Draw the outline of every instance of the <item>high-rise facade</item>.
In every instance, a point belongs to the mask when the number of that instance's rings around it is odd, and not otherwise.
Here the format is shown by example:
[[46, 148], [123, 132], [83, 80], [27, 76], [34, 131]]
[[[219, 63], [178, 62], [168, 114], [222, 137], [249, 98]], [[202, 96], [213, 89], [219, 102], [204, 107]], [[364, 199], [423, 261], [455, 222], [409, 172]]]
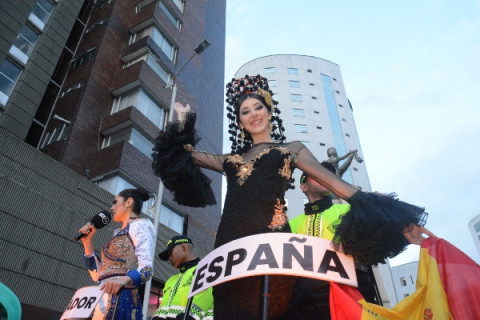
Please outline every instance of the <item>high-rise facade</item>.
[[[353, 108], [347, 96], [339, 66], [332, 62], [316, 57], [291, 54], [279, 54], [257, 58], [242, 65], [236, 73], [235, 77], [260, 74], [268, 79], [269, 86], [274, 94], [274, 99], [278, 101], [287, 141], [300, 141], [305, 144], [320, 162], [328, 159], [327, 151], [335, 149], [338, 157], [343, 157], [351, 151], [358, 150], [356, 155], [341, 178], [365, 191], [371, 191], [370, 184], [353, 115]], [[383, 304], [387, 306], [394, 306], [397, 301], [393, 287], [389, 265], [385, 264], [373, 268]], [[296, 170], [293, 176], [295, 180], [295, 189], [287, 191], [286, 200], [288, 208], [287, 213], [290, 219], [304, 212], [304, 204], [309, 202], [299, 187], [300, 170]], [[348, 159], [344, 159], [339, 164], [340, 168]]]
[[[1, 176], [3, 226], [14, 226], [21, 222], [46, 241], [45, 250], [23, 240], [20, 230], [11, 230], [1, 239], [11, 254], [20, 246], [26, 251], [25, 256], [33, 252], [42, 256], [42, 268], [46, 272], [59, 265], [68, 264], [72, 272], [63, 279], [50, 280], [51, 275], [25, 268], [16, 268], [5, 260], [0, 265], [0, 271], [11, 276], [11, 283], [27, 312], [45, 310], [45, 315], [59, 312], [78, 286], [91, 284], [83, 272], [80, 247], [69, 236], [99, 209], [109, 209], [111, 196], [128, 187], [142, 187], [153, 194], [159, 189], [159, 179], [152, 174], [151, 152], [156, 134], [166, 125], [173, 93], [171, 84], [176, 81], [176, 101], [190, 104], [197, 115], [197, 130], [203, 139], [197, 148], [220, 154], [222, 146], [223, 90], [225, 42], [225, 19], [226, 1], [150, 0], [137, 1], [125, 0], [26, 0], [0, 2], [0, 130], [3, 140]], [[190, 208], [176, 205], [171, 194], [166, 190], [163, 195], [157, 246], [159, 252], [172, 234], [187, 234], [194, 239], [197, 252], [204, 253], [213, 248], [215, 234], [220, 217], [220, 204], [206, 208]], [[41, 228], [20, 203], [21, 199], [15, 186], [44, 200], [35, 210], [35, 215], [49, 220], [62, 219], [62, 224]], [[159, 292], [163, 282], [175, 270], [156, 258], [153, 290]], [[36, 302], [36, 298], [29, 296], [29, 290], [39, 292], [55, 290], [63, 292], [61, 300], [54, 304]], [[221, 177], [207, 172], [212, 178], [212, 185], [217, 201], [221, 201]], [[59, 247], [53, 241], [60, 242], [60, 247], [71, 249], [64, 252], [48, 252], [47, 247]], [[197, 47], [205, 39], [211, 45], [201, 53]], [[16, 165], [30, 173], [28, 179], [16, 169]], [[26, 286], [34, 277], [37, 281], [33, 289]], [[143, 212], [153, 220], [153, 216], [146, 205]]]
[[480, 214], [477, 214], [473, 219], [469, 221], [468, 226], [468, 227], [470, 231], [478, 253], [480, 256]]
[[391, 268], [393, 282], [395, 288], [396, 296], [399, 301], [405, 298], [413, 293], [416, 289], [416, 285], [418, 270], [419, 261], [414, 261], [408, 263], [397, 266]]
[[[339, 66], [332, 62], [319, 58], [300, 55], [280, 54], [258, 58], [244, 64], [236, 73], [236, 77], [240, 77], [246, 74], [260, 74], [268, 79], [269, 85], [274, 94], [274, 99], [278, 101], [285, 130], [287, 141], [300, 141], [304, 143], [320, 162], [328, 159], [327, 150], [334, 147], [339, 157], [344, 155], [353, 150], [357, 150], [361, 162], [354, 159], [342, 178], [346, 181], [357, 186], [366, 191], [370, 191], [370, 185], [354, 120], [352, 106], [347, 96]], [[297, 184], [295, 190], [289, 190], [286, 195], [288, 206], [288, 216], [292, 218], [303, 212], [306, 197], [297, 185], [301, 174], [298, 170], [293, 174]]]

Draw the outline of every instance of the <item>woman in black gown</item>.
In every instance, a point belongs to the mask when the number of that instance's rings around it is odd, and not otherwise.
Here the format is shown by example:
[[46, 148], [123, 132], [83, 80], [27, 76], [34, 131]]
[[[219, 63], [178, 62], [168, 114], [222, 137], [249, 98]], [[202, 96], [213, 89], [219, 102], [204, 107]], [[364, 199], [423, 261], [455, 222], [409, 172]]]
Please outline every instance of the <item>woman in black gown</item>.
[[[410, 227], [410, 241], [421, 241], [420, 231], [427, 232], [422, 226], [426, 215], [422, 209], [385, 196], [362, 193], [324, 168], [300, 141], [286, 143], [281, 120], [266, 79], [258, 76], [234, 79], [227, 86], [227, 99], [230, 122], [229, 132], [232, 136], [232, 153], [223, 155], [217, 155], [195, 151], [194, 146], [197, 141], [194, 128], [195, 114], [188, 114], [189, 109], [177, 103], [175, 109], [182, 120], [170, 124], [158, 137], [154, 149], [153, 172], [162, 178], [164, 185], [174, 192], [175, 199], [180, 205], [203, 206], [216, 202], [209, 187], [209, 179], [199, 171], [201, 167], [225, 173], [227, 178], [227, 191], [223, 213], [217, 233], [215, 247], [248, 235], [272, 232], [291, 232], [284, 206], [284, 194], [291, 185], [293, 169], [298, 168], [353, 206], [336, 232], [335, 242], [341, 239], [343, 252], [351, 255], [364, 265], [376, 264], [401, 252], [409, 243], [404, 236], [405, 228]], [[224, 283], [215, 287], [213, 291], [215, 302], [214, 319], [261, 319], [263, 277], [250, 277]], [[269, 319], [285, 319], [295, 278], [283, 276], [270, 276]]]

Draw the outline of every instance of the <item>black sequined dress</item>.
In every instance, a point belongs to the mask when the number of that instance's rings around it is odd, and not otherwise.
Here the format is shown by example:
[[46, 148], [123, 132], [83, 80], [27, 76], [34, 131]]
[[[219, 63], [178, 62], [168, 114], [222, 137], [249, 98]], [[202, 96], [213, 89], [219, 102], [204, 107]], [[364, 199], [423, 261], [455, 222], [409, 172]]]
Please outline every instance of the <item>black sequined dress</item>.
[[[301, 142], [281, 143], [262, 143], [252, 146], [244, 155], [216, 155], [203, 152], [191, 152], [184, 145], [194, 145], [197, 141], [194, 129], [195, 115], [190, 114], [183, 129], [179, 131], [179, 123], [172, 123], [156, 140], [153, 157], [153, 172], [161, 177], [166, 187], [173, 191], [177, 202], [181, 204], [193, 206], [203, 206], [215, 203], [213, 196], [208, 190], [210, 181], [198, 168], [201, 167], [225, 173], [227, 178], [227, 191], [223, 213], [217, 233], [215, 247], [248, 235], [271, 232], [291, 232], [284, 208], [284, 194], [291, 184], [291, 177], [294, 169], [298, 168], [342, 198], [348, 198], [351, 208], [340, 225], [336, 238], [342, 240], [343, 249], [363, 264], [376, 264], [388, 257], [392, 257], [404, 250], [408, 243], [403, 236], [402, 229], [412, 223], [420, 223], [424, 216], [423, 209], [384, 196], [359, 192], [348, 194], [351, 187], [324, 168]], [[262, 319], [262, 297], [264, 276], [244, 278], [224, 283], [213, 288], [215, 319], [224, 320]], [[269, 319], [286, 319], [295, 278], [286, 276], [270, 276]], [[192, 202], [192, 192], [196, 199]]]

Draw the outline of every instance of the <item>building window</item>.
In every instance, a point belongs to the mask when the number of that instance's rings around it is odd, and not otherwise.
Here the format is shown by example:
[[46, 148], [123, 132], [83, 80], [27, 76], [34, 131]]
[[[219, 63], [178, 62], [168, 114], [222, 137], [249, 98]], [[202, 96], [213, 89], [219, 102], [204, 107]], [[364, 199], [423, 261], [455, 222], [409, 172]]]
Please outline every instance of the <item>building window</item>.
[[303, 124], [294, 124], [295, 130], [295, 132], [300, 133], [308, 133], [307, 126]]
[[309, 83], [310, 86], [314, 86], [314, 83]]
[[50, 1], [46, 0], [38, 0], [28, 18], [30, 22], [32, 22], [38, 29], [42, 31], [44, 29], [45, 25], [53, 11], [54, 6]]
[[103, 149], [122, 141], [127, 141], [133, 146], [141, 152], [150, 159], [153, 157], [151, 156], [154, 145], [150, 140], [133, 127], [129, 127], [115, 132], [105, 137], [103, 141], [102, 148]]
[[353, 167], [354, 172], [355, 171], [357, 171], [359, 170], [355, 167]]
[[317, 97], [316, 96], [312, 96], [313, 101], [314, 100], [317, 100]]
[[348, 137], [350, 137], [350, 135], [348, 133], [344, 134]]
[[289, 75], [298, 75], [299, 73], [299, 72], [297, 68], [287, 68], [287, 71]]
[[300, 85], [300, 81], [297, 81], [289, 80], [289, 87], [294, 88], [298, 88], [302, 87]]
[[343, 105], [341, 104], [339, 104], [339, 107], [343, 108]]
[[315, 115], [316, 114], [319, 114], [319, 111], [318, 110], [314, 110]]
[[312, 73], [312, 69], [307, 69], [308, 74], [309, 73]]
[[320, 130], [324, 129], [320, 126], [315, 127]]
[[277, 81], [275, 80], [268, 80], [269, 87], [277, 87]]
[[19, 78], [23, 68], [20, 67], [8, 58], [6, 58], [3, 62], [0, 67], [0, 104], [5, 106], [7, 102], [9, 97], [13, 90]]
[[406, 286], [407, 285], [406, 278], [405, 277], [401, 277], [400, 280], [402, 286]]
[[325, 146], [325, 143], [320, 143], [319, 142], [320, 146]]
[[185, 1], [183, 0], [173, 0], [173, 2], [183, 14], [184, 11]]
[[156, 55], [151, 52], [145, 54], [130, 61], [124, 65], [124, 69], [140, 61], [146, 61], [147, 63], [155, 72], [166, 84], [170, 83], [170, 78], [171, 74], [166, 71], [164, 67], [159, 63], [159, 59]]
[[73, 59], [72, 60], [71, 64], [71, 68], [74, 69], [80, 66], [89, 61], [93, 58], [96, 47], [94, 47], [81, 54]]
[[169, 8], [165, 5], [163, 1], [159, 1], [159, 6], [164, 13], [166, 14], [169, 19], [175, 26], [179, 31], [181, 28], [181, 24], [179, 19], [174, 16], [174, 15]]
[[342, 120], [343, 122], [347, 122], [345, 118], [342, 118]]
[[173, 44], [168, 40], [167, 39], [162, 32], [155, 27], [153, 27], [151, 36], [155, 43], [158, 45], [171, 61], [175, 62], [176, 55], [176, 51], [177, 51]]
[[54, 128], [53, 131], [47, 132], [44, 137], [43, 141], [41, 144], [41, 148], [43, 148], [47, 146], [52, 143], [62, 140], [66, 139], [67, 135], [67, 130], [68, 124], [65, 123], [61, 125]]
[[337, 79], [335, 78], [331, 78], [335, 81], [337, 81]]
[[474, 226], [475, 231], [478, 233], [480, 232], [480, 221], [478, 224], [477, 222]]
[[11, 48], [9, 53], [20, 61], [25, 65], [29, 57], [32, 52], [40, 34], [36, 29], [31, 27], [26, 23], [22, 28]]
[[292, 109], [293, 112], [293, 116], [296, 117], [303, 117], [304, 119], [305, 115], [305, 110], [303, 109], [294, 109], [296, 108]]
[[170, 73], [165, 70], [159, 63], [159, 58], [154, 55], [150, 53], [147, 57], [146, 61], [147, 63], [165, 83], [169, 84], [170, 82], [170, 77], [171, 77]]
[[340, 94], [340, 91], [336, 90], [334, 91], [338, 94]]
[[165, 112], [163, 108], [156, 103], [140, 88], [139, 88], [121, 96], [115, 98], [113, 104], [112, 110], [112, 114], [129, 107], [133, 106], [139, 110], [143, 115], [151, 121], [158, 127], [163, 130], [165, 118]]
[[183, 216], [172, 209], [162, 204], [161, 211], [159, 219], [159, 222], [170, 228], [178, 233], [183, 234], [184, 217]]
[[134, 42], [147, 36], [150, 36], [153, 40], [161, 49], [167, 56], [171, 61], [175, 62], [177, 50], [172, 42], [167, 39], [164, 35], [157, 27], [152, 25], [152, 26], [146, 28], [132, 35], [130, 39], [129, 44]]
[[263, 69], [265, 75], [266, 74], [274, 74], [275, 72], [275, 67], [268, 67]]
[[[116, 195], [123, 190], [133, 188], [131, 189], [136, 189], [139, 187], [131, 183], [119, 175], [115, 175], [101, 180], [96, 181], [98, 186], [114, 195]], [[150, 199], [144, 202], [142, 209], [142, 213], [152, 217], [155, 215], [149, 211], [152, 208], [154, 200], [152, 196]]]
[[298, 94], [291, 94], [290, 97], [291, 97], [291, 101], [294, 102], [302, 102], [303, 100], [303, 99], [302, 95]]

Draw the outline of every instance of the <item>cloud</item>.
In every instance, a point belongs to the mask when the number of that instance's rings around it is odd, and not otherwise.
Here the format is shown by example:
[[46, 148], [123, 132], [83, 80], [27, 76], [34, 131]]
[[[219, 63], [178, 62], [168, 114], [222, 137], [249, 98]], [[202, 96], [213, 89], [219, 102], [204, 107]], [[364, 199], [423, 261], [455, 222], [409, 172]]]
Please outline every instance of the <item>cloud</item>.
[[[299, 0], [293, 7], [286, 1], [246, 1], [227, 1], [227, 80], [247, 61], [269, 54], [296, 53], [319, 57], [340, 64], [346, 91], [353, 106], [355, 120], [372, 189], [384, 192], [396, 191], [402, 200], [426, 207], [430, 215], [427, 225], [437, 235], [446, 239], [480, 263], [480, 259], [466, 224], [478, 213], [480, 189], [480, 149], [476, 140], [480, 135], [479, 118], [480, 84], [480, 19], [480, 1], [441, 2], [388, 2], [371, 0], [369, 7], [362, 4], [319, 3], [315, 5], [310, 2]], [[418, 258], [418, 253], [409, 248], [403, 256]]]

